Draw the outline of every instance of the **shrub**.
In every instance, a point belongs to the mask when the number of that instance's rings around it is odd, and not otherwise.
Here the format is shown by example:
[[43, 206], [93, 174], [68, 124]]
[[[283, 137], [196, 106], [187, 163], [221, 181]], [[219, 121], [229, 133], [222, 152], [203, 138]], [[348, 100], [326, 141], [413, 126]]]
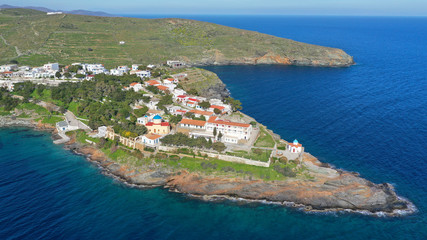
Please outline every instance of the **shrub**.
[[276, 165], [273, 167], [275, 171], [287, 177], [296, 177], [296, 173], [294, 172], [293, 171], [291, 168], [287, 167], [282, 168], [278, 165]]
[[208, 162], [202, 162], [201, 165], [203, 169], [207, 169], [211, 168], [213, 169], [217, 169], [217, 166], [216, 162], [215, 164]]
[[153, 148], [149, 147], [145, 147], [144, 150], [148, 152], [153, 152], [156, 150]]
[[278, 160], [282, 163], [287, 164], [288, 163], [288, 159], [286, 157], [282, 157]]
[[236, 172], [236, 171], [233, 167], [229, 166], [224, 166], [226, 167], [222, 167], [221, 170], [225, 172]]
[[168, 157], [170, 158], [169, 159], [173, 161], [175, 161], [175, 162], [180, 160], [180, 157], [177, 155], [172, 155]]
[[160, 153], [156, 154], [155, 158], [160, 159], [164, 159], [168, 158], [168, 155], [163, 153]]

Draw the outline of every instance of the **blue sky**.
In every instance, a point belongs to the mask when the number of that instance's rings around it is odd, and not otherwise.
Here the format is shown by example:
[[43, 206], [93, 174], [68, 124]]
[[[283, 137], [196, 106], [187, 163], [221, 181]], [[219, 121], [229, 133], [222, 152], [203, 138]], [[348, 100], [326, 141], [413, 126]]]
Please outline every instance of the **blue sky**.
[[117, 0], [113, 1], [105, 0], [75, 0], [71, 1], [61, 0], [11, 0], [7, 2], [0, 0], [0, 4], [7, 4], [21, 6], [41, 6], [54, 9], [73, 10], [77, 9], [96, 10], [119, 14], [228, 14], [270, 14], [301, 15], [357, 15], [398, 16], [427, 16], [427, 0], [197, 0]]

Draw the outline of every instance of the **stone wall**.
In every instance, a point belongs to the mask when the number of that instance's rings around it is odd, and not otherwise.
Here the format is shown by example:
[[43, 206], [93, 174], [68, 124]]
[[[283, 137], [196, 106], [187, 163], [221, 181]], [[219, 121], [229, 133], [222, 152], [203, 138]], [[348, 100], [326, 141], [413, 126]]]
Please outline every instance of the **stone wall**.
[[[265, 162], [257, 161], [239, 157], [221, 154], [208, 152], [200, 151], [201, 154], [206, 154], [208, 157], [215, 158], [225, 161], [250, 165], [257, 166], [265, 167], [269, 167], [271, 161]], [[159, 150], [170, 152], [177, 150], [179, 148], [173, 147], [163, 146], [159, 146]]]

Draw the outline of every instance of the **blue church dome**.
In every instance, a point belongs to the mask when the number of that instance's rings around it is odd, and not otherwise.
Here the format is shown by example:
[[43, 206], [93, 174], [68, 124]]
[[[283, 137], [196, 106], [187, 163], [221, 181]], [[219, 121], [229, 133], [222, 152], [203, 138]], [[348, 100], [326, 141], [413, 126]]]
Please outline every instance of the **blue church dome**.
[[153, 119], [158, 120], [158, 119], [162, 119], [163, 118], [158, 115], [157, 115], [153, 117]]
[[298, 144], [298, 140], [296, 138], [293, 142], [293, 144]]

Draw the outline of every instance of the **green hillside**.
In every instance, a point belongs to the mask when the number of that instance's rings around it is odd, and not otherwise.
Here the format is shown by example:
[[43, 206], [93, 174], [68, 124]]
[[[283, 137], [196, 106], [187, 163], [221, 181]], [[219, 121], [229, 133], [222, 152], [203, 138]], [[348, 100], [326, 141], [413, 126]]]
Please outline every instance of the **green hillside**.
[[[342, 50], [312, 45], [250, 31], [242, 30], [204, 22], [180, 19], [146, 19], [101, 17], [65, 14], [59, 15], [46, 15], [46, 13], [27, 9], [2, 9], [0, 13], [0, 63], [6, 63], [16, 59], [20, 64], [37, 65], [50, 61], [55, 61], [65, 64], [76, 62], [97, 62], [104, 63], [108, 67], [124, 64], [138, 63], [142, 64], [159, 63], [175, 59], [182, 60], [194, 65], [227, 64], [258, 64], [262, 63], [331, 66], [347, 66], [353, 64], [353, 59]], [[119, 41], [125, 41], [125, 45], [120, 45]]]

